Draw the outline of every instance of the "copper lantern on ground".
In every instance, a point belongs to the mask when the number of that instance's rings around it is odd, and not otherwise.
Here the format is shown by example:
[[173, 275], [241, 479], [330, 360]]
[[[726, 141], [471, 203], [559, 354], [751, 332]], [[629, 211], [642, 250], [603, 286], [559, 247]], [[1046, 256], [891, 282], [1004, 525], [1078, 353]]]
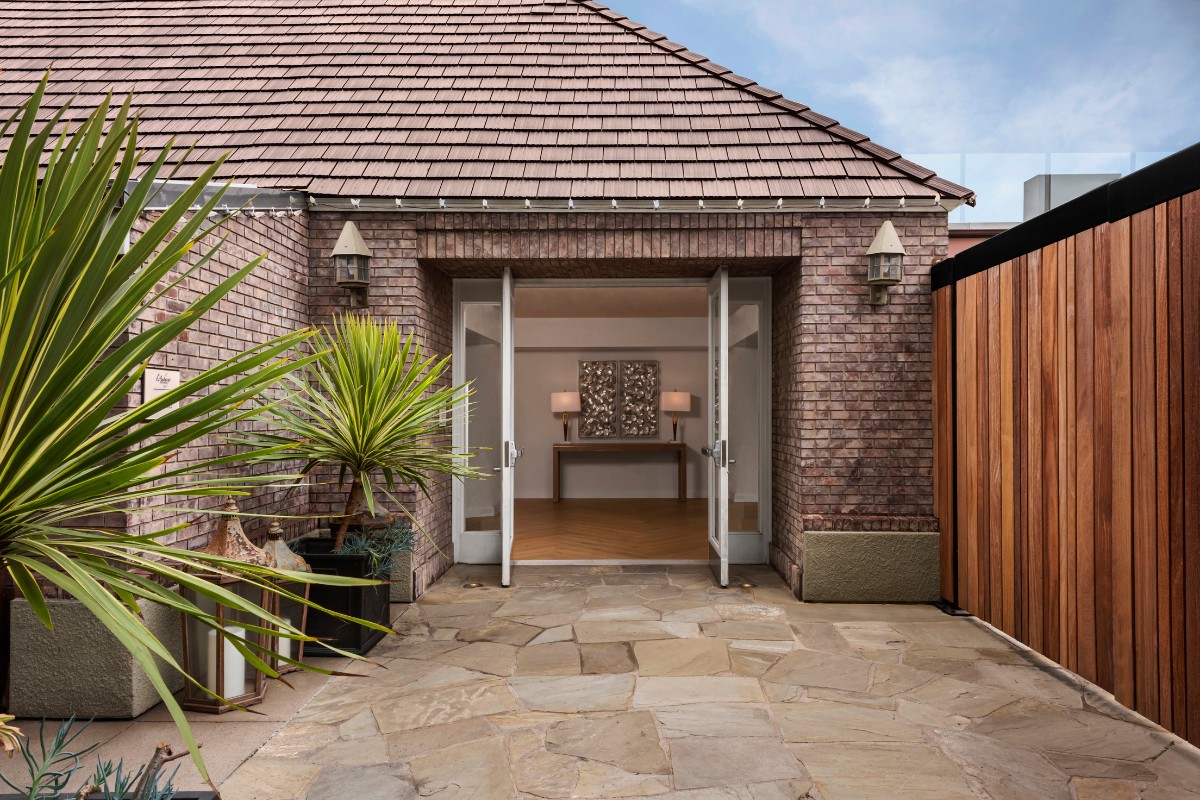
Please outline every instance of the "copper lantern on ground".
[[[185, 709], [216, 714], [262, 702], [266, 689], [266, 678], [222, 632], [200, 620], [185, 615], [183, 622], [184, 668], [207, 692], [190, 682], [185, 683], [181, 704]], [[232, 499], [226, 503], [215, 534], [204, 552], [262, 566], [269, 566], [267, 554], [248, 540], [236, 515], [238, 507]], [[263, 622], [258, 616], [221, 605], [211, 598], [184, 587], [183, 597], [217, 619], [215, 624], [228, 634], [254, 642], [264, 649], [270, 645], [267, 634], [248, 632], [248, 626], [264, 627]], [[210, 580], [222, 588], [266, 609], [270, 609], [271, 595], [266, 589], [241, 580], [215, 577]], [[260, 659], [263, 652], [250, 648]]]

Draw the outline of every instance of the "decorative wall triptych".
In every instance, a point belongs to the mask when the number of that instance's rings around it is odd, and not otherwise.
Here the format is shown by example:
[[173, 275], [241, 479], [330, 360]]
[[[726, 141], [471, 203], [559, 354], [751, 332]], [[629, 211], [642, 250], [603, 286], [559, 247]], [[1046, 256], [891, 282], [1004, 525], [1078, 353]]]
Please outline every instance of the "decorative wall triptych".
[[579, 432], [580, 438], [656, 437], [658, 432], [660, 370], [659, 361], [580, 361], [579, 366], [579, 386], [581, 405]]

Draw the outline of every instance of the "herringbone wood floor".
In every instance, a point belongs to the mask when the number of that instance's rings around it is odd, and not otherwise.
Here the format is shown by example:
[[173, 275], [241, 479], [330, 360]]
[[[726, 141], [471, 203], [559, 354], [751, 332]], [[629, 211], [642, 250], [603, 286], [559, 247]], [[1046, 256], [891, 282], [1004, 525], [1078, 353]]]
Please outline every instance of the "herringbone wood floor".
[[[707, 529], [708, 502], [704, 499], [565, 499], [558, 503], [545, 499], [517, 499], [515, 507], [515, 535], [513, 558], [519, 560], [589, 560], [612, 559], [647, 560], [707, 559]], [[731, 520], [757, 517], [757, 504], [731, 504]]]

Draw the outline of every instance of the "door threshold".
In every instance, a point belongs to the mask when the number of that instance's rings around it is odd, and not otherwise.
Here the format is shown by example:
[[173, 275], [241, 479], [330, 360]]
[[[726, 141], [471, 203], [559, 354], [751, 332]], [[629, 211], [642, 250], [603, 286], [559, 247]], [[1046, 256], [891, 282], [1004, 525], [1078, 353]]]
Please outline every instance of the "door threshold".
[[687, 566], [706, 565], [710, 562], [705, 559], [591, 559], [523, 560], [518, 559], [511, 562], [513, 566], [644, 566], [653, 565], [676, 566]]

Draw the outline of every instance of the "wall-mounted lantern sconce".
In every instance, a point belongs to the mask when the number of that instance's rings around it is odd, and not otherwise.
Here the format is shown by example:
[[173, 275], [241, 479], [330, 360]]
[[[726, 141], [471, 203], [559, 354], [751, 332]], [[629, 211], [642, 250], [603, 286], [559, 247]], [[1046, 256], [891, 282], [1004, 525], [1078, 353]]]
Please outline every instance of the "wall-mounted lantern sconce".
[[888, 286], [901, 283], [903, 276], [903, 263], [905, 252], [891, 220], [883, 223], [868, 250], [868, 283], [870, 287], [870, 305], [885, 305], [888, 301]]
[[579, 392], [562, 391], [551, 394], [551, 412], [562, 414], [564, 433], [564, 442], [569, 441], [569, 414], [581, 412], [581, 396]]
[[353, 222], [347, 221], [332, 252], [336, 275], [337, 284], [351, 291], [353, 305], [360, 307], [367, 305], [367, 292], [370, 282], [370, 264], [371, 252]]

